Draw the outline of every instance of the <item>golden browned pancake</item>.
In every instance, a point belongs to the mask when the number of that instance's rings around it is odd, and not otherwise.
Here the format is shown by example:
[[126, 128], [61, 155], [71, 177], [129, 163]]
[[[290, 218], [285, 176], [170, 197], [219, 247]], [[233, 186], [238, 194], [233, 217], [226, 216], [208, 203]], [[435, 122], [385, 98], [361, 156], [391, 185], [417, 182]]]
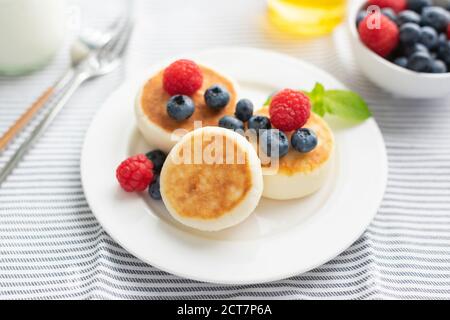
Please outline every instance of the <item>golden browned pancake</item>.
[[259, 201], [262, 191], [262, 174], [260, 164], [256, 153], [247, 140], [235, 132], [221, 128], [208, 127], [206, 128], [198, 129], [185, 136], [173, 149], [165, 162], [160, 178], [162, 198], [172, 216], [179, 221], [192, 227], [210, 231], [219, 230], [235, 224], [246, 218], [254, 209]]
[[[288, 154], [280, 159], [278, 163], [278, 168], [271, 163], [263, 165], [264, 181], [264, 189], [263, 196], [267, 198], [282, 200], [301, 198], [311, 194], [319, 190], [329, 177], [332, 168], [334, 149], [334, 137], [333, 133], [324, 119], [312, 112], [311, 115], [304, 127], [311, 129], [316, 133], [318, 140], [318, 144], [316, 148], [308, 153], [301, 153], [290, 147]], [[264, 107], [258, 113], [262, 115], [269, 116], [268, 107]], [[287, 134], [290, 141], [293, 132]]]
[[[334, 146], [334, 135], [326, 122], [319, 116], [312, 112], [311, 115], [304, 127], [311, 129], [315, 132], [318, 138], [318, 145], [314, 150], [308, 153], [302, 153], [295, 151], [291, 146], [289, 153], [280, 159], [279, 164], [279, 174], [292, 175], [300, 172], [304, 173], [308, 173], [320, 167], [330, 159]], [[262, 115], [269, 116], [268, 107], [264, 107], [257, 113]], [[290, 140], [293, 133], [294, 132], [286, 133], [286, 134]]]
[[[200, 66], [204, 78], [202, 87], [191, 97], [195, 105], [195, 112], [189, 119], [180, 122], [173, 119], [167, 114], [166, 108], [170, 95], [163, 90], [163, 70], [149, 80], [144, 86], [141, 97], [141, 105], [145, 114], [155, 124], [167, 131], [171, 132], [176, 129], [182, 128], [190, 131], [194, 129], [194, 121], [202, 121], [204, 126], [216, 126], [221, 117], [225, 115], [234, 113], [236, 102], [236, 92], [234, 86], [231, 81], [213, 70], [203, 66]], [[224, 109], [219, 111], [212, 109], [205, 105], [204, 96], [204, 92], [214, 84], [219, 84], [225, 87], [230, 94], [230, 101]]]
[[[201, 126], [217, 126], [220, 119], [225, 115], [229, 115], [234, 113], [237, 96], [235, 85], [232, 80], [209, 68], [203, 66], [199, 66], [203, 73], [203, 85], [191, 98], [195, 105], [195, 110], [193, 114], [190, 118], [183, 121], [177, 121], [171, 118], [167, 113], [167, 103], [171, 96], [163, 90], [163, 76], [164, 70], [162, 70], [148, 80], [138, 93], [135, 104], [135, 111], [138, 128], [147, 142], [167, 152], [172, 148], [182, 135]], [[221, 85], [227, 89], [230, 95], [230, 100], [227, 106], [221, 110], [215, 110], [206, 106], [204, 99], [204, 94], [207, 89], [216, 84]]]

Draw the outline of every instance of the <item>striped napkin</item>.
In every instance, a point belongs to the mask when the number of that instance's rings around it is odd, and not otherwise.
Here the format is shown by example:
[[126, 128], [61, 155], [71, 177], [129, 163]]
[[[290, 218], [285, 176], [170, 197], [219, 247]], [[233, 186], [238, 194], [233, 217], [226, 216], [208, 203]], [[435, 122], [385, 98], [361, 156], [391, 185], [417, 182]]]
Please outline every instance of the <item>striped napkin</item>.
[[[193, 0], [152, 1], [138, 1], [138, 24], [129, 55], [128, 68], [151, 63], [175, 54], [219, 46], [249, 46], [274, 50], [303, 59], [326, 70], [364, 96], [369, 102], [386, 141], [389, 160], [389, 179], [387, 191], [376, 218], [362, 237], [340, 256], [317, 269], [299, 276], [269, 284], [242, 286], [230, 286], [201, 283], [173, 276], [146, 264], [133, 257], [112, 240], [103, 230], [90, 211], [81, 187], [79, 161], [84, 135], [92, 118], [102, 103], [120, 83], [127, 70], [122, 70], [86, 85], [76, 94], [51, 127], [24, 159], [0, 190], [0, 298], [31, 298], [38, 299], [72, 298], [89, 299], [115, 298], [146, 299], [201, 298], [334, 298], [343, 299], [450, 298], [450, 98], [422, 101], [395, 98], [377, 88], [362, 75], [353, 61], [346, 32], [342, 27], [332, 36], [308, 41], [293, 40], [268, 30], [264, 18], [265, 0], [223, 1]], [[47, 68], [32, 75], [16, 78], [0, 78], [0, 132], [4, 132], [24, 110], [68, 65], [67, 52], [62, 52]], [[84, 1], [83, 19], [89, 11], [94, 21], [100, 23], [99, 17], [109, 10], [104, 1]], [[0, 156], [0, 167], [4, 164], [30, 131], [35, 123]]]

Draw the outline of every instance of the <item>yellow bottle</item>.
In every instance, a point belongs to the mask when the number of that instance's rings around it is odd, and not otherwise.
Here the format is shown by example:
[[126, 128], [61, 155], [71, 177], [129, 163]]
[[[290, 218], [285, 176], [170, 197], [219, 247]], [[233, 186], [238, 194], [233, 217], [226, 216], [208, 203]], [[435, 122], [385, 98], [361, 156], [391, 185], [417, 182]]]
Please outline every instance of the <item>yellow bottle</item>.
[[292, 34], [309, 36], [322, 35], [332, 32], [335, 27], [343, 21], [346, 10], [346, 0], [268, 0], [268, 17], [271, 23], [284, 32]]

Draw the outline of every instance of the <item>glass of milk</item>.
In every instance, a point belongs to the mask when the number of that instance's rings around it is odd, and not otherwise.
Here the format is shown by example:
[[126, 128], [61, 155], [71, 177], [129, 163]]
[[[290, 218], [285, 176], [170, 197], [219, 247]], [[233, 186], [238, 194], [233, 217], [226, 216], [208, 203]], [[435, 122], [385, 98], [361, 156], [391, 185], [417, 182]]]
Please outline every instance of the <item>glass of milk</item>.
[[64, 0], [0, 0], [0, 74], [5, 75], [18, 75], [27, 73], [33, 71], [42, 67], [48, 63], [62, 44], [65, 32], [65, 7]]

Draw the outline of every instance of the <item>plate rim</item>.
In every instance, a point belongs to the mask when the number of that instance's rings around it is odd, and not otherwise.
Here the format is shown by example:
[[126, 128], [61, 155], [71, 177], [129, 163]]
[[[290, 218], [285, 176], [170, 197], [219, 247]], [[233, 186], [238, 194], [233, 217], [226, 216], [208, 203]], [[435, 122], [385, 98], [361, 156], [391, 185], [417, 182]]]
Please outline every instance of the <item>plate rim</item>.
[[[283, 272], [279, 272], [275, 275], [269, 276], [255, 277], [251, 279], [243, 279], [239, 281], [235, 279], [230, 281], [213, 279], [183, 272], [178, 269], [160, 265], [159, 263], [151, 262], [144, 258], [135, 250], [114, 235], [114, 231], [110, 229], [108, 224], [104, 222], [103, 217], [97, 214], [92, 207], [90, 196], [86, 191], [86, 175], [85, 177], [87, 163], [86, 158], [88, 139], [99, 114], [109, 103], [116, 93], [126, 88], [129, 83], [135, 80], [126, 77], [124, 82], [115, 90], [111, 94], [105, 101], [94, 116], [85, 135], [83, 143], [80, 162], [81, 180], [85, 196], [91, 210], [99, 223], [112, 239], [128, 252], [140, 260], [154, 267], [174, 275], [189, 279], [208, 283], [238, 285], [246, 285], [266, 283], [285, 279], [302, 274], [322, 265], [338, 256], [359, 239], [369, 226], [377, 213], [383, 199], [387, 185], [388, 179], [388, 161], [386, 148], [383, 136], [379, 127], [373, 117], [366, 122], [371, 122], [379, 138], [380, 148], [383, 152], [379, 153], [382, 164], [381, 181], [380, 188], [377, 193], [376, 203], [378, 204], [360, 230], [357, 234], [346, 242], [334, 255], [325, 257], [306, 270], [301, 269]], [[235, 52], [254, 55], [257, 54], [270, 55], [277, 59], [284, 59], [316, 73], [320, 73], [325, 77], [332, 79], [344, 89], [346, 86], [331, 74], [314, 65], [294, 57], [274, 51], [247, 47], [220, 47], [211, 49], [187, 53], [166, 59], [151, 65], [149, 69], [159, 66], [168, 61], [184, 56], [196, 56], [217, 54], [217, 52]]]

